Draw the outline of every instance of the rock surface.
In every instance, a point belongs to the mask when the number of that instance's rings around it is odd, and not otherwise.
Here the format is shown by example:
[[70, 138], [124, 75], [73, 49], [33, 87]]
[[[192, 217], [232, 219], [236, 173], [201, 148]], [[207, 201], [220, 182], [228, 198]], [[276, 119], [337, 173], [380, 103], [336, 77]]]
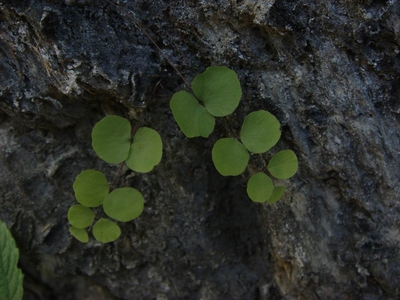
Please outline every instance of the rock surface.
[[[0, 6], [0, 128], [1, 170], [0, 217], [11, 229], [20, 248], [27, 299], [398, 299], [400, 280], [400, 184], [400, 5], [398, 1], [327, 1], [221, 0], [175, 1], [2, 0]], [[163, 137], [164, 153], [162, 163], [149, 174], [139, 174], [123, 169], [117, 185], [135, 187], [145, 195], [145, 211], [139, 219], [122, 225], [122, 235], [118, 242], [102, 245], [92, 240], [87, 244], [81, 244], [70, 236], [66, 213], [75, 202], [71, 183], [83, 169], [101, 169], [111, 182], [119, 167], [101, 162], [92, 150], [90, 136], [93, 125], [107, 114], [117, 114], [156, 129]], [[254, 170], [264, 168], [271, 154], [252, 158], [253, 167], [238, 177], [221, 177], [214, 168], [210, 155], [213, 142], [227, 135], [224, 127], [237, 131], [245, 115], [260, 108], [274, 113], [282, 124], [282, 139], [271, 153], [292, 148], [298, 155], [300, 168], [296, 176], [285, 182], [289, 189], [283, 199], [273, 205], [251, 203], [246, 194], [246, 180]], [[169, 101], [174, 92], [186, 87], [171, 65], [168, 58], [189, 82], [210, 65], [225, 65], [236, 71], [242, 84], [243, 98], [234, 115], [223, 120], [209, 139], [186, 139], [177, 126], [169, 109]], [[160, 47], [165, 56], [159, 52], [149, 37]]]

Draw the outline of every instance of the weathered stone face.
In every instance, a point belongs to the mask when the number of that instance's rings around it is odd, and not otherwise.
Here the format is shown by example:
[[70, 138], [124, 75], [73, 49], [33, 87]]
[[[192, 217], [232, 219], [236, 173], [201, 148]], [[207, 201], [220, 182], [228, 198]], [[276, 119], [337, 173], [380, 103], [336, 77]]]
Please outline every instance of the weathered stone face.
[[[0, 6], [0, 127], [1, 170], [0, 217], [10, 226], [21, 251], [21, 262], [27, 279], [26, 296], [42, 292], [45, 298], [70, 299], [319, 299], [397, 299], [400, 277], [399, 242], [400, 158], [399, 91], [400, 57], [400, 5], [395, 1], [338, 1], [195, 1], [121, 1], [116, 5], [106, 1], [26, 1], [1, 1]], [[81, 244], [69, 236], [66, 216], [68, 208], [75, 203], [72, 184], [77, 174], [88, 168], [102, 170], [111, 182], [119, 168], [100, 161], [92, 150], [90, 136], [92, 126], [106, 114], [117, 114], [155, 129], [162, 135], [164, 146], [163, 161], [150, 174], [137, 174], [124, 168], [118, 185], [138, 188], [145, 196], [145, 209], [141, 217], [123, 225], [121, 238], [113, 244]], [[178, 128], [169, 109], [169, 101], [174, 92], [186, 86], [139, 26], [143, 28], [189, 82], [209, 65], [225, 65], [236, 71], [242, 84], [243, 98], [235, 114], [219, 124], [209, 139], [186, 139]], [[224, 126], [236, 132], [247, 114], [258, 109], [267, 109], [282, 122], [282, 139], [269, 155], [251, 158], [252, 166], [242, 177], [221, 177], [211, 162], [211, 149], [216, 139], [227, 136]], [[283, 199], [274, 205], [251, 203], [246, 194], [245, 181], [256, 168], [265, 169], [271, 154], [282, 149], [293, 149], [299, 157], [299, 173], [284, 183], [289, 187]]]

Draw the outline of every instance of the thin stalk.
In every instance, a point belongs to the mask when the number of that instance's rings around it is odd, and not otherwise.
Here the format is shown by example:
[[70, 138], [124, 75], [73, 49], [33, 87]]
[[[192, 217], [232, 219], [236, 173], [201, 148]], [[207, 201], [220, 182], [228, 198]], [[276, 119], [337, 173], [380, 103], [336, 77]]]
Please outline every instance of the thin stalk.
[[123, 167], [125, 163], [125, 161], [121, 163], [118, 170], [116, 175], [113, 181], [110, 186], [110, 188], [111, 190], [114, 186], [116, 182]]

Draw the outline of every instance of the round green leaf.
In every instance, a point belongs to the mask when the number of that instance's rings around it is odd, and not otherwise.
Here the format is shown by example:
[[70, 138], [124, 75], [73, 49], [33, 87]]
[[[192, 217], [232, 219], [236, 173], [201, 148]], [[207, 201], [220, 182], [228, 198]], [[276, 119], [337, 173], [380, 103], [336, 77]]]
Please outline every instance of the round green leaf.
[[105, 213], [110, 217], [122, 222], [130, 221], [140, 216], [143, 211], [144, 205], [144, 199], [141, 193], [137, 190], [133, 188], [120, 188], [113, 191], [105, 198], [103, 206]]
[[242, 96], [242, 92], [239, 80], [235, 72], [227, 67], [221, 66], [214, 66], [206, 69], [206, 71], [196, 76], [192, 83], [192, 88], [196, 96], [202, 101], [203, 101], [208, 111], [213, 115], [219, 117], [225, 116], [231, 114], [237, 107]]
[[283, 196], [286, 190], [286, 187], [284, 186], [277, 186], [273, 189], [271, 197], [269, 198], [267, 202], [271, 204], [275, 203], [278, 200]]
[[90, 226], [94, 219], [95, 215], [90, 208], [80, 205], [74, 205], [69, 209], [68, 214], [68, 220], [71, 225], [76, 228], [80, 228], [81, 229]]
[[115, 241], [120, 236], [121, 232], [120, 228], [117, 224], [112, 221], [107, 219], [102, 218], [97, 221], [93, 227], [93, 234], [97, 241], [104, 243], [107, 243]]
[[180, 91], [174, 94], [170, 102], [170, 107], [172, 111], [174, 117], [177, 123], [181, 130], [187, 137], [191, 138], [201, 136], [206, 138], [210, 135], [214, 128], [215, 124], [215, 118], [195, 99], [193, 95], [185, 91]]
[[86, 170], [78, 175], [73, 185], [73, 187], [77, 201], [84, 206], [89, 207], [96, 207], [102, 204], [105, 197], [109, 192], [109, 186], [107, 180], [105, 176], [102, 172], [94, 170]]
[[297, 172], [298, 168], [298, 160], [296, 154], [291, 150], [283, 150], [274, 155], [271, 159], [267, 167], [269, 171], [275, 178], [282, 179], [287, 179], [293, 176]]
[[89, 237], [87, 232], [86, 229], [74, 228], [76, 227], [71, 226], [69, 229], [70, 233], [79, 241], [83, 243], [87, 243], [89, 241]]
[[95, 125], [92, 132], [92, 146], [97, 155], [103, 160], [109, 163], [119, 164], [128, 158], [130, 148], [131, 128], [130, 122], [126, 119], [118, 116], [110, 115], [112, 116], [106, 116]]
[[161, 161], [162, 155], [162, 141], [160, 135], [154, 130], [150, 128], [146, 127], [139, 128], [134, 136], [134, 138], [129, 155], [126, 161], [127, 166], [131, 169], [137, 172], [145, 173], [150, 171]]
[[236, 140], [232, 138], [224, 138], [217, 141], [214, 145], [212, 151], [212, 159], [217, 170], [221, 175], [226, 176], [235, 176], [241, 174], [245, 169], [248, 163], [249, 158], [249, 154], [245, 147], [241, 143]]
[[280, 124], [276, 117], [270, 113], [264, 110], [253, 112], [246, 116], [240, 134], [241, 140], [246, 148], [251, 152], [256, 153], [262, 153], [267, 151], [275, 145], [279, 140], [281, 133], [280, 128]]
[[273, 183], [270, 177], [264, 173], [261, 172], [254, 175], [249, 179], [247, 187], [247, 191], [248, 195], [252, 201], [256, 202], [260, 202], [262, 203], [268, 200], [272, 194], [273, 188], [274, 188]]

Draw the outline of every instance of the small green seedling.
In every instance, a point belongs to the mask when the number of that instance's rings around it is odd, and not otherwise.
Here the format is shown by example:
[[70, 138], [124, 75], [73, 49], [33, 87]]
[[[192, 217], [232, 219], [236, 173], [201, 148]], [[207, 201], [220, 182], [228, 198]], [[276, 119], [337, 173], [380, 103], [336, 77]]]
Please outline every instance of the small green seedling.
[[[89, 242], [88, 228], [90, 229], [96, 217], [91, 208], [103, 206], [104, 213], [109, 217], [120, 222], [132, 221], [140, 216], [144, 208], [144, 198], [138, 190], [129, 187], [116, 189], [110, 192], [111, 188], [106, 177], [102, 172], [95, 170], [85, 170], [78, 175], [73, 185], [76, 200], [81, 204], [72, 206], [68, 212], [68, 220], [71, 225], [70, 232], [76, 239], [84, 243]], [[95, 152], [100, 158], [109, 163], [124, 163], [133, 171], [144, 173], [150, 172], [154, 167], [160, 163], [162, 155], [162, 141], [160, 135], [153, 129], [146, 127], [140, 127], [132, 137], [132, 128], [128, 120], [118, 116], [106, 116], [95, 125], [92, 132], [92, 145]], [[120, 236], [121, 230], [117, 223], [107, 219], [101, 218], [93, 225], [93, 235], [97, 241], [104, 243], [113, 242]]]
[[19, 251], [16, 246], [15, 241], [5, 223], [0, 220], [0, 299], [7, 299], [18, 300], [22, 299], [23, 295], [23, 275], [21, 271], [17, 266], [19, 258]]
[[[239, 80], [235, 72], [225, 67], [216, 66], [207, 68], [205, 72], [195, 77], [192, 83], [193, 95], [186, 91], [180, 91], [174, 94], [171, 100], [170, 105], [173, 115], [182, 132], [188, 137], [207, 137], [212, 133], [215, 123], [215, 117], [222, 117], [233, 113], [239, 103], [242, 93]], [[224, 176], [236, 176], [242, 174], [248, 164], [250, 153], [257, 154], [265, 153], [278, 143], [281, 135], [280, 124], [276, 117], [267, 111], [259, 110], [246, 116], [240, 132], [240, 141], [232, 137], [219, 139], [214, 145], [212, 151], [212, 158], [214, 165], [219, 173]], [[267, 174], [261, 172], [252, 176], [248, 181], [247, 192], [250, 199], [255, 202], [262, 202], [274, 203], [282, 197], [286, 189], [283, 185], [274, 187], [272, 180]], [[292, 150], [283, 150], [274, 155], [270, 161], [267, 168], [271, 175], [278, 179], [287, 179], [293, 176], [298, 170], [298, 158]], [[199, 101], [203, 102], [204, 106]]]

